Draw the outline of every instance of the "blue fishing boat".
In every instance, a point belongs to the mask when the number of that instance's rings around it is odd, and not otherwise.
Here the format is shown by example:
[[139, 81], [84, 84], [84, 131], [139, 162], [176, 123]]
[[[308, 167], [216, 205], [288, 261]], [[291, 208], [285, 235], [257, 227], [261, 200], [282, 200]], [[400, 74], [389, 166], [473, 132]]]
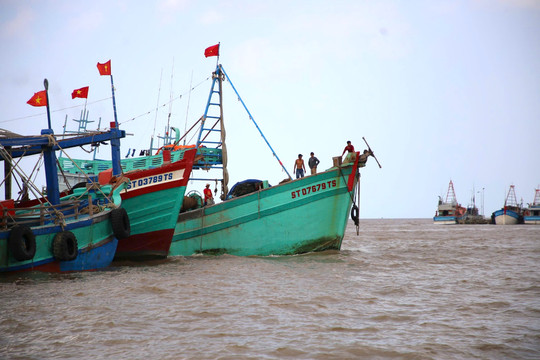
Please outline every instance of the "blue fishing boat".
[[502, 208], [492, 213], [492, 218], [493, 222], [497, 225], [512, 225], [519, 224], [523, 223], [523, 219], [522, 206], [517, 203], [517, 199], [515, 193], [515, 189], [514, 185], [511, 185], [507, 194], [504, 204]]
[[535, 225], [540, 225], [540, 189], [536, 189], [534, 199], [532, 203], [528, 204], [528, 207], [523, 209], [523, 214], [524, 224]]
[[461, 206], [457, 201], [453, 184], [452, 180], [450, 180], [445, 200], [443, 201], [439, 195], [439, 200], [437, 210], [433, 218], [434, 224], [441, 224], [443, 225], [456, 224], [466, 216], [467, 209]]
[[[0, 272], [12, 272], [33, 270], [51, 272], [94, 270], [108, 266], [114, 258], [119, 238], [129, 236], [130, 230], [129, 218], [122, 206], [120, 192], [125, 188], [125, 183], [112, 183], [106, 186], [100, 186], [96, 183], [67, 192], [60, 193], [58, 186], [56, 152], [62, 150], [96, 142], [110, 141], [114, 168], [119, 171], [119, 150], [120, 138], [125, 137], [125, 132], [118, 130], [113, 122], [108, 132], [96, 132], [82, 136], [71, 136], [60, 138], [51, 129], [49, 117], [49, 128], [41, 130], [41, 135], [33, 136], [22, 136], [3, 130], [0, 135], [0, 157], [4, 162], [5, 173], [3, 184], [6, 192], [5, 200], [0, 203], [1, 216], [0, 225]], [[46, 185], [46, 194], [41, 194], [40, 190], [29, 178], [14, 159], [40, 154], [45, 164]], [[14, 199], [11, 195], [12, 179], [21, 185], [20, 199]], [[45, 91], [49, 85], [45, 79]]]

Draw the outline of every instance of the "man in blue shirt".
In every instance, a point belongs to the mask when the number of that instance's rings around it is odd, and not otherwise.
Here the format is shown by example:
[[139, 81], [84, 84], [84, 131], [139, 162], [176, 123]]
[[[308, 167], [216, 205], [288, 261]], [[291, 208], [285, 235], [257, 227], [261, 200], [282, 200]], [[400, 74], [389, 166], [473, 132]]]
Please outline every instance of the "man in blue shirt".
[[312, 175], [316, 174], [317, 170], [317, 166], [320, 162], [317, 157], [314, 156], [314, 152], [310, 152], [310, 157], [308, 161], [308, 164], [311, 170], [311, 175]]

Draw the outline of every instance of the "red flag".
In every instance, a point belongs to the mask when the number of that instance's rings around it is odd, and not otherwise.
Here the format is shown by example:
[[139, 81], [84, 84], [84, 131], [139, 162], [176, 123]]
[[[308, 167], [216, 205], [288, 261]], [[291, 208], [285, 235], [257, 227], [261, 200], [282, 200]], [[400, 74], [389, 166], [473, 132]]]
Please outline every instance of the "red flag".
[[111, 60], [108, 61], [108, 62], [101, 64], [102, 63], [97, 63], [97, 67], [100, 74], [101, 75], [111, 75]]
[[220, 45], [219, 43], [211, 47], [206, 48], [204, 55], [205, 53], [205, 57], [218, 56], [219, 56], [219, 45]]
[[87, 98], [88, 96], [89, 86], [74, 90], [72, 93], [72, 99], [77, 98]]
[[28, 104], [36, 107], [41, 106], [47, 106], [46, 90], [42, 90], [42, 91], [37, 92], [33, 95], [31, 99], [27, 101]]

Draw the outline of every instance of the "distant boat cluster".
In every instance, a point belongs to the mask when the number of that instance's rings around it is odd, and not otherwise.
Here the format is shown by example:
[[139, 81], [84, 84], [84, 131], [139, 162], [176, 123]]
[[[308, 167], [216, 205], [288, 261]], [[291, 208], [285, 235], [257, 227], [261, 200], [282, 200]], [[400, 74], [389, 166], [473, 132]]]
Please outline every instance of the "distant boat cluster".
[[511, 185], [502, 208], [493, 212], [490, 218], [486, 218], [483, 214], [480, 214], [475, 204], [475, 197], [473, 195], [471, 204], [466, 208], [457, 202], [453, 182], [450, 180], [445, 200], [439, 197], [437, 210], [433, 219], [435, 224], [487, 224], [506, 225], [525, 224], [540, 225], [540, 189], [535, 190], [534, 200], [525, 207], [517, 202], [514, 185]]

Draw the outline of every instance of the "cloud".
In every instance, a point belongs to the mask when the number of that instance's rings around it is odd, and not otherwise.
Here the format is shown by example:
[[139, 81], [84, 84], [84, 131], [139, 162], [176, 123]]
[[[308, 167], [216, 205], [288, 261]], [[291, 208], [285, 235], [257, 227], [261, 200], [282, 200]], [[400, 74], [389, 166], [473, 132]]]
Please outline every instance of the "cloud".
[[7, 21], [2, 25], [0, 29], [0, 33], [1, 37], [6, 38], [12, 39], [16, 37], [20, 37], [29, 34], [29, 29], [31, 29], [31, 25], [34, 20], [37, 17], [31, 8], [24, 6], [26, 7], [21, 7], [16, 10], [15, 15], [12, 19]]
[[509, 5], [513, 7], [522, 8], [533, 8], [540, 9], [540, 1], [536, 0], [499, 0], [500, 3]]
[[158, 7], [160, 10], [168, 12], [171, 11], [177, 11], [182, 10], [189, 6], [190, 2], [189, 0], [163, 0], [165, 1], [161, 1]]
[[477, 2], [487, 7], [493, 7], [493, 5], [505, 5], [513, 8], [528, 9], [540, 9], [540, 1], [536, 0], [499, 0], [495, 1], [489, 0], [477, 0]]
[[101, 27], [104, 21], [104, 16], [103, 12], [95, 11], [90, 12], [84, 12], [77, 16], [71, 19], [68, 28], [71, 29], [76, 29], [77, 31], [86, 30], [93, 30], [97, 29]]
[[211, 10], [201, 15], [200, 22], [205, 25], [210, 25], [219, 23], [223, 21], [224, 17], [222, 14], [214, 10]]
[[161, 22], [169, 24], [175, 19], [176, 15], [188, 9], [191, 5], [191, 0], [163, 0], [157, 5], [158, 15], [161, 20]]

